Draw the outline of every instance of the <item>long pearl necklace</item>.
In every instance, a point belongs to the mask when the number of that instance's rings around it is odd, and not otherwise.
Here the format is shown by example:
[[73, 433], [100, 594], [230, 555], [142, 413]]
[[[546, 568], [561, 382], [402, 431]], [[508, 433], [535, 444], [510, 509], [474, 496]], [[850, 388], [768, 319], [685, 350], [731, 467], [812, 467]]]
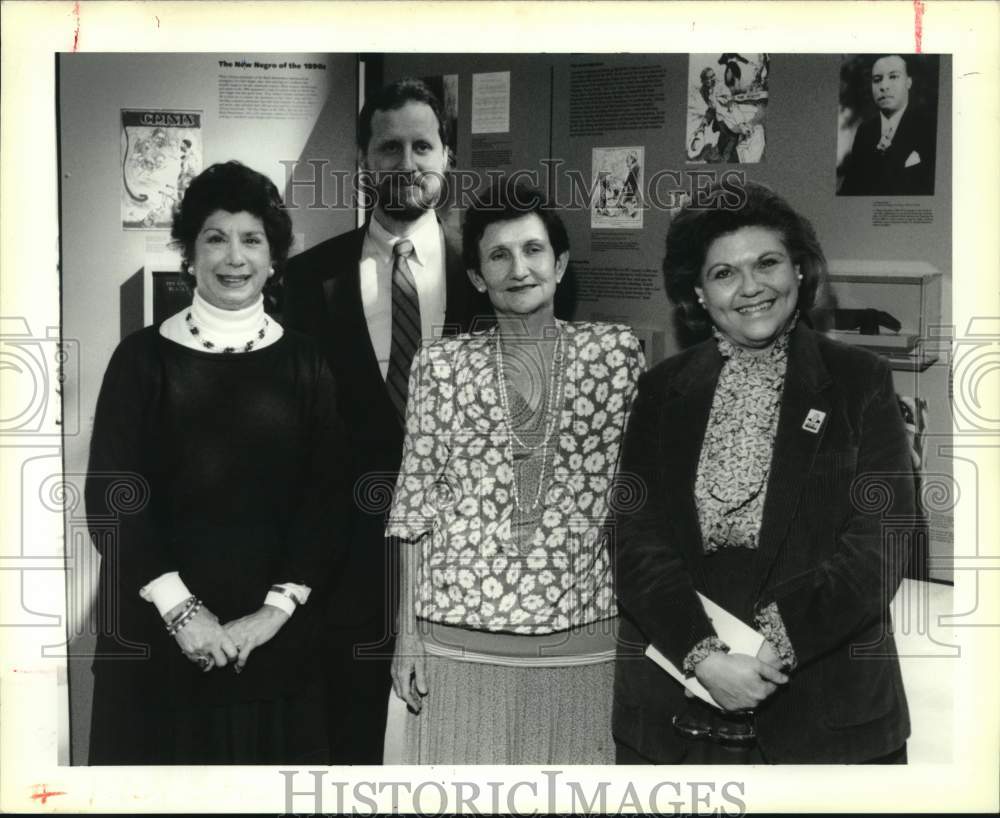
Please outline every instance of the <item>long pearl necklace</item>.
[[538, 484], [534, 497], [527, 511], [532, 511], [538, 506], [542, 493], [545, 473], [549, 458], [549, 444], [561, 418], [564, 380], [563, 353], [563, 338], [561, 326], [557, 325], [558, 333], [550, 369], [550, 380], [543, 406], [545, 421], [545, 429], [541, 442], [533, 445], [525, 443], [515, 432], [511, 413], [504, 372], [502, 345], [499, 334], [494, 329], [495, 341], [496, 368], [500, 401], [504, 417], [504, 423], [507, 434], [506, 447], [507, 458], [512, 468], [512, 493], [515, 507], [519, 512], [523, 512], [514, 459], [514, 445], [532, 452], [541, 450], [541, 462]]
[[[255, 334], [255, 336], [238, 347], [229, 345], [222, 348], [221, 352], [225, 354], [231, 353], [252, 351], [257, 342], [264, 339], [270, 321], [265, 317], [263, 325]], [[197, 339], [206, 350], [217, 350], [218, 344], [204, 337], [202, 332], [195, 322], [190, 309], [185, 316], [185, 321], [191, 335]]]

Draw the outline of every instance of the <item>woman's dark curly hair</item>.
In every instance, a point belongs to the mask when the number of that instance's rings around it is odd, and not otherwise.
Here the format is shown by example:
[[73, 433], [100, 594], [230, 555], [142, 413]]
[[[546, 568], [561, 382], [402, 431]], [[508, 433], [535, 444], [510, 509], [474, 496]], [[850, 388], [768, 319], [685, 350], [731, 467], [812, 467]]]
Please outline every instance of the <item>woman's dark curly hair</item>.
[[693, 340], [706, 337], [710, 333], [711, 323], [707, 312], [698, 304], [695, 287], [701, 284], [701, 270], [709, 247], [716, 239], [745, 227], [759, 227], [771, 229], [779, 233], [793, 263], [798, 266], [802, 279], [799, 287], [798, 306], [801, 315], [809, 322], [809, 311], [814, 307], [817, 291], [826, 279], [827, 262], [812, 225], [775, 192], [760, 183], [747, 182], [743, 187], [745, 199], [734, 207], [732, 188], [715, 188], [707, 193], [713, 203], [709, 208], [687, 205], [671, 220], [666, 239], [666, 253], [662, 267], [667, 295], [677, 308], [679, 317]]
[[236, 161], [213, 164], [191, 181], [180, 204], [174, 211], [171, 233], [173, 244], [181, 249], [185, 273], [194, 261], [196, 240], [207, 218], [213, 213], [220, 210], [231, 213], [248, 212], [261, 220], [269, 245], [271, 260], [276, 272], [275, 279], [279, 277], [293, 240], [291, 219], [273, 182], [266, 176]]

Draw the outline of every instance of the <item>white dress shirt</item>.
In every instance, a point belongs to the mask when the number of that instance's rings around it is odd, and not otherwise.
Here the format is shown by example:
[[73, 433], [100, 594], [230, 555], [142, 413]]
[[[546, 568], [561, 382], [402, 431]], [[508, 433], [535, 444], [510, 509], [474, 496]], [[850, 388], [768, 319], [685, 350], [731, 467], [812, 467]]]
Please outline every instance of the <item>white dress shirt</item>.
[[372, 345], [384, 380], [387, 376], [391, 348], [393, 247], [399, 240], [408, 239], [414, 244], [414, 252], [407, 260], [413, 275], [420, 308], [421, 334], [424, 339], [440, 337], [445, 318], [446, 298], [445, 250], [442, 230], [433, 211], [427, 211], [415, 222], [405, 236], [395, 236], [372, 217], [364, 240], [360, 265], [360, 289], [365, 317]]
[[888, 117], [880, 112], [880, 144], [885, 142], [887, 147], [891, 142], [899, 125], [900, 120], [908, 105], [904, 104], [900, 109]]

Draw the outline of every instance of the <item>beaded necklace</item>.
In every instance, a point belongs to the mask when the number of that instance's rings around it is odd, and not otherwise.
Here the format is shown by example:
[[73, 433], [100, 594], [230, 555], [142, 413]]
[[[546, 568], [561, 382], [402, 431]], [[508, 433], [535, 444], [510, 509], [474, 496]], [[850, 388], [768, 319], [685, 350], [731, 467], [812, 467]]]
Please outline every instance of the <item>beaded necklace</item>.
[[557, 322], [558, 333], [550, 369], [550, 381], [543, 405], [543, 417], [545, 417], [545, 429], [541, 442], [536, 444], [529, 444], [522, 441], [515, 431], [511, 413], [504, 372], [502, 345], [499, 335], [494, 328], [496, 366], [498, 389], [505, 428], [507, 433], [506, 448], [507, 457], [512, 467], [512, 493], [515, 507], [519, 512], [523, 512], [514, 459], [514, 446], [533, 452], [541, 449], [541, 463], [539, 476], [534, 498], [527, 511], [533, 511], [538, 505], [544, 484], [544, 477], [549, 458], [549, 443], [561, 417], [562, 399], [564, 384], [563, 349], [563, 338], [561, 326]]
[[[270, 321], [265, 317], [263, 326], [256, 332], [255, 337], [249, 340], [239, 348], [232, 346], [226, 346], [222, 348], [221, 352], [225, 354], [229, 353], [244, 352], [251, 352], [257, 342], [264, 339]], [[218, 345], [214, 342], [203, 337], [201, 329], [197, 326], [193, 318], [190, 309], [185, 316], [185, 321], [191, 335], [197, 339], [206, 350], [215, 350]]]

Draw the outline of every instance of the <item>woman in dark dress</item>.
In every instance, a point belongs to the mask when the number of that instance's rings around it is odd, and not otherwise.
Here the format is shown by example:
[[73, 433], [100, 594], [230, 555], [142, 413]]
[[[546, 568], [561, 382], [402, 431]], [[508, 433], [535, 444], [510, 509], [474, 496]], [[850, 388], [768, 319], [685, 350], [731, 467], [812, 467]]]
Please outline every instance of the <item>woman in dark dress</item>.
[[[909, 718], [888, 612], [908, 554], [921, 534], [908, 446], [887, 361], [871, 353], [828, 339], [810, 328], [808, 314], [827, 265], [811, 225], [770, 189], [749, 183], [742, 202], [718, 198], [714, 207], [681, 210], [669, 227], [664, 265], [666, 288], [689, 328], [710, 337], [651, 369], [640, 381], [624, 447], [622, 471], [645, 486], [645, 501], [619, 519], [615, 579], [622, 620], [615, 686], [614, 729], [619, 763], [861, 763], [905, 761]], [[729, 649], [704, 611], [696, 591], [715, 601], [763, 637], [755, 656]], [[708, 692], [721, 709], [684, 696], [684, 689], [641, 652], [649, 643]]]
[[95, 415], [86, 496], [91, 536], [102, 557], [90, 764], [305, 763], [325, 760], [324, 703], [314, 654], [324, 591], [340, 546], [338, 539], [349, 496], [341, 470], [346, 448], [336, 412], [333, 379], [309, 339], [286, 331], [263, 311], [262, 289], [286, 258], [291, 242], [291, 222], [274, 184], [237, 161], [212, 166], [192, 181], [175, 216], [172, 235], [196, 284], [193, 305], [161, 323], [128, 336], [115, 350], [105, 375]]

